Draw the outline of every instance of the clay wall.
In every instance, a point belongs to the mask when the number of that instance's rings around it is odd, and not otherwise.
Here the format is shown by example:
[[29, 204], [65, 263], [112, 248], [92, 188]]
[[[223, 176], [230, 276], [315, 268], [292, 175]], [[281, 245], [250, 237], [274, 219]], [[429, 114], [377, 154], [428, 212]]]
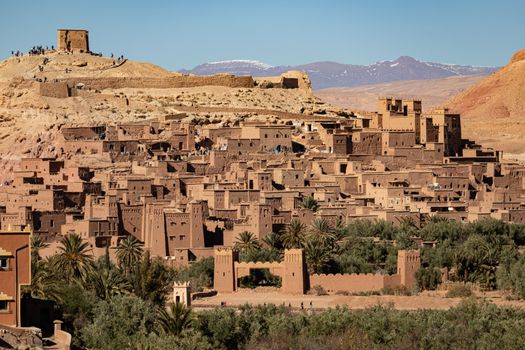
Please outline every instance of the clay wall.
[[103, 139], [106, 132], [106, 126], [95, 126], [93, 127], [78, 127], [62, 128], [61, 133], [66, 141], [89, 140], [99, 140]]
[[129, 234], [134, 236], [139, 240], [144, 241], [142, 230], [143, 212], [143, 206], [141, 205], [132, 206], [120, 205], [120, 219], [122, 231], [123, 234]]
[[42, 96], [57, 98], [65, 98], [75, 96], [77, 95], [76, 88], [70, 86], [68, 83], [59, 81], [60, 82], [45, 82], [39, 83], [39, 94]]
[[224, 86], [234, 88], [254, 88], [254, 80], [248, 76], [238, 76], [223, 74], [208, 76], [196, 76], [188, 75], [172, 76], [164, 78], [136, 77], [116, 77], [94, 78], [82, 77], [61, 79], [60, 82], [65, 82], [71, 86], [75, 86], [80, 83], [84, 84], [87, 89], [101, 90], [108, 89], [139, 88], [186, 88], [206, 86]]
[[260, 148], [260, 139], [227, 139], [227, 149], [228, 153], [232, 153], [241, 155], [246, 154], [258, 152]]
[[382, 137], [380, 132], [354, 132], [352, 135], [352, 141], [351, 154], [366, 154], [377, 155], [381, 154], [382, 149], [381, 144]]
[[320, 286], [328, 292], [333, 293], [340, 291], [346, 291], [352, 293], [356, 292], [375, 291], [383, 289], [385, 286], [385, 275], [371, 274], [332, 274], [324, 275], [313, 274], [309, 276], [310, 280], [310, 286], [312, 287], [318, 285]]

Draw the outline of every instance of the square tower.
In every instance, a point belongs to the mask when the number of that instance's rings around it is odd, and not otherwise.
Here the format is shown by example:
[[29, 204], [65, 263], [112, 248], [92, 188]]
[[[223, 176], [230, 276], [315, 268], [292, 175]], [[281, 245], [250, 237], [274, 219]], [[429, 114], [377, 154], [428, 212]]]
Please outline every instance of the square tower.
[[306, 270], [305, 265], [304, 253], [302, 249], [286, 249], [284, 255], [284, 269], [283, 286], [282, 286], [284, 293], [291, 294], [304, 294], [307, 286], [305, 284], [305, 274]]
[[175, 281], [174, 283], [173, 290], [173, 299], [174, 303], [178, 303], [182, 304], [186, 306], [191, 306], [191, 288], [189, 282], [179, 282]]
[[73, 52], [77, 51], [87, 53], [89, 52], [89, 47], [88, 30], [58, 29], [58, 42], [57, 47], [59, 51], [64, 51]]
[[236, 258], [236, 253], [230, 248], [215, 248], [214, 257], [214, 288], [217, 292], [222, 293], [229, 293], [234, 292], [236, 288], [236, 284], [235, 269], [234, 265]]
[[415, 275], [417, 271], [420, 267], [420, 254], [419, 250], [398, 250], [397, 264], [398, 274], [400, 277], [400, 284], [408, 288], [412, 288], [415, 284]]

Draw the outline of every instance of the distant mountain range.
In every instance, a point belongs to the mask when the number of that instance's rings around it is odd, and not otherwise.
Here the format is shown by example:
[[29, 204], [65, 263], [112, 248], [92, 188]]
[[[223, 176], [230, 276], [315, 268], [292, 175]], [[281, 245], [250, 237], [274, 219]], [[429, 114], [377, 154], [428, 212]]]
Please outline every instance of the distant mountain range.
[[452, 76], [485, 74], [490, 74], [496, 71], [499, 67], [482, 67], [447, 64], [420, 61], [408, 56], [402, 56], [393, 61], [382, 61], [368, 65], [361, 65], [343, 64], [335, 62], [317, 62], [296, 66], [273, 66], [254, 60], [233, 60], [205, 63], [197, 66], [190, 70], [180, 70], [181, 73], [188, 73], [198, 75], [207, 75], [221, 73], [226, 73], [238, 75], [265, 76], [275, 76], [290, 70], [297, 70], [306, 71], [309, 75], [314, 89], [320, 89], [334, 87], [349, 87], [362, 85], [383, 83], [402, 80], [419, 80], [445, 78]]

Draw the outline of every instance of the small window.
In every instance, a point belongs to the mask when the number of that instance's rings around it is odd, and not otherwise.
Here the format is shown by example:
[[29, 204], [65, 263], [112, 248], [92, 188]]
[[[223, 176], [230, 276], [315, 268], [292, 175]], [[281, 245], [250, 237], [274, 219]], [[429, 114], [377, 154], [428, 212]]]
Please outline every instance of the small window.
[[9, 267], [9, 259], [6, 257], [0, 257], [0, 269], [3, 270], [7, 270]]
[[5, 300], [0, 300], [0, 312], [5, 312], [9, 311], [9, 302]]

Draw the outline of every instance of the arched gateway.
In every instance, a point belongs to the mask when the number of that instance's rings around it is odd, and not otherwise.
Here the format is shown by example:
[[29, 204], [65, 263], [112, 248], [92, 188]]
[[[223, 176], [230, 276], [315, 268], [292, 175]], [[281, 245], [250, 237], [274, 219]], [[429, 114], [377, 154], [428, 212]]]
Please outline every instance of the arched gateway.
[[281, 277], [282, 281], [282, 292], [288, 294], [304, 294], [312, 286], [319, 285], [329, 292], [335, 292], [339, 291], [354, 292], [374, 291], [389, 287], [395, 287], [404, 286], [411, 289], [415, 284], [415, 275], [420, 266], [420, 255], [418, 250], [398, 250], [397, 273], [393, 275], [375, 274], [309, 274], [306, 267], [303, 249], [285, 249], [284, 258], [282, 262], [239, 262], [237, 252], [228, 247], [215, 248], [214, 269], [214, 289], [220, 293], [232, 293], [238, 288], [237, 283], [238, 278], [250, 275], [250, 270], [259, 269], [266, 269], [274, 275]]
[[267, 269], [273, 274], [282, 278], [282, 292], [289, 294], [304, 294], [307, 287], [305, 283], [306, 279], [306, 269], [304, 259], [304, 254], [302, 249], [286, 249], [284, 255], [284, 260], [281, 262], [237, 262], [238, 254], [230, 248], [216, 248], [215, 253], [214, 282], [214, 289], [221, 293], [234, 292], [237, 288], [237, 279], [249, 275], [251, 269]]

